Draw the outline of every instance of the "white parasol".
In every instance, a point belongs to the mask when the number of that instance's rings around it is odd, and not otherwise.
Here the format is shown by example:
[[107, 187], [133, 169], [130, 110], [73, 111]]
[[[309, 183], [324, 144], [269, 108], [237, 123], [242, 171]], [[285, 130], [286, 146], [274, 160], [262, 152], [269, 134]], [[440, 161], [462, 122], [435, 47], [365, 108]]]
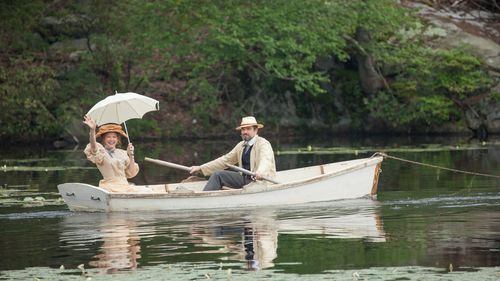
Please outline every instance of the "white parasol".
[[145, 113], [159, 110], [159, 102], [152, 98], [132, 92], [128, 92], [126, 93], [116, 93], [113, 95], [107, 97], [96, 104], [88, 111], [87, 115], [91, 117], [95, 121], [98, 126], [108, 123], [124, 124], [125, 129], [129, 143], [130, 143], [130, 139], [128, 137], [128, 130], [125, 121], [132, 119], [139, 119], [143, 117]]

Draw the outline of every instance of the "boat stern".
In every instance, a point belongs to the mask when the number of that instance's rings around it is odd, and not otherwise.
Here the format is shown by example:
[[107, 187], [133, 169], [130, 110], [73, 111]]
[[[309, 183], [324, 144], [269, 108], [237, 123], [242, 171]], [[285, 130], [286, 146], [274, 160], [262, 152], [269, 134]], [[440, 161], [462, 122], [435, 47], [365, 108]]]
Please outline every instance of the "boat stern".
[[370, 195], [371, 195], [372, 199], [377, 199], [377, 195], [379, 178], [380, 174], [382, 171], [381, 166], [383, 158], [382, 158], [380, 162], [377, 165], [376, 163], [374, 174], [373, 183]]

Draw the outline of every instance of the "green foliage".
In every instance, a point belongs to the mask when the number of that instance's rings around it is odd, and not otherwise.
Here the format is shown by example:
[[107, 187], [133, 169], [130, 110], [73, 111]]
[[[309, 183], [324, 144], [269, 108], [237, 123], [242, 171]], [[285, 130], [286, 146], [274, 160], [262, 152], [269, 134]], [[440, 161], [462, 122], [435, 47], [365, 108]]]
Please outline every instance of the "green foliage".
[[[390, 127], [415, 126], [437, 126], [444, 123], [460, 119], [460, 107], [463, 99], [483, 93], [491, 86], [492, 80], [482, 61], [466, 52], [465, 49], [431, 49], [422, 44], [420, 34], [424, 32], [423, 25], [417, 23], [399, 31], [399, 37], [394, 37], [385, 42], [379, 42], [370, 46], [378, 64], [393, 67], [396, 71], [388, 93], [378, 95], [369, 99], [370, 110], [376, 118], [385, 121]], [[377, 110], [381, 107], [387, 108], [384, 110]], [[386, 102], [392, 105], [387, 107]]]
[[383, 121], [391, 128], [397, 128], [406, 127], [408, 131], [412, 127], [419, 127], [422, 129], [430, 125], [440, 125], [450, 121], [450, 119], [459, 115], [452, 101], [443, 96], [417, 97], [404, 103], [400, 101], [392, 94], [381, 92], [367, 102], [367, 107], [371, 112], [372, 116]]
[[0, 80], [0, 92], [2, 96], [0, 100], [0, 116], [1, 124], [0, 137], [9, 137], [16, 134], [19, 139], [39, 136], [43, 137], [54, 135], [60, 128], [55, 113], [58, 107], [58, 101], [57, 96], [53, 94], [58, 88], [58, 82], [56, 81], [54, 72], [47, 66], [40, 64], [36, 65], [31, 60], [18, 60], [14, 59], [9, 62], [9, 67], [2, 69]]
[[368, 100], [367, 99], [366, 106], [370, 111], [372, 116], [380, 120], [382, 120], [391, 127], [396, 127], [402, 123], [402, 124], [406, 125], [405, 122], [401, 122], [400, 117], [403, 116], [408, 116], [404, 114], [405, 109], [402, 103], [401, 105], [394, 95], [383, 92], [380, 92], [375, 96]]
[[184, 93], [186, 95], [191, 95], [193, 102], [191, 109], [191, 111], [194, 115], [199, 117], [202, 125], [206, 126], [210, 125], [210, 118], [214, 110], [218, 107], [219, 103], [215, 95], [216, 91], [213, 87], [207, 80], [203, 79], [191, 79]]
[[[199, 2], [187, 0], [144, 1], [138, 0], [110, 1], [66, 1], [54, 3], [36, 1], [3, 1], [0, 5], [0, 45], [4, 51], [0, 56], [0, 83], [2, 113], [0, 137], [32, 135], [54, 137], [72, 120], [80, 118], [95, 102], [116, 91], [154, 92], [174, 105], [178, 115], [183, 114], [198, 120], [199, 127], [214, 124], [231, 125], [243, 114], [257, 114], [269, 120], [279, 120], [283, 109], [293, 102], [295, 118], [305, 120], [315, 119], [326, 124], [334, 123], [347, 115], [353, 128], [362, 128], [368, 114], [392, 127], [436, 125], [458, 119], [458, 107], [463, 99], [483, 92], [492, 84], [481, 61], [462, 50], [431, 50], [423, 47], [418, 34], [422, 32], [422, 25], [395, 0], [346, 1], [342, 0], [210, 1]], [[378, 72], [385, 68], [394, 68], [384, 92], [370, 96], [363, 92], [360, 81], [357, 58], [361, 55], [373, 58]], [[70, 43], [75, 39], [87, 39], [85, 49], [56, 49], [52, 43]], [[138, 124], [140, 130], [160, 131], [155, 122]], [[334, 66], [320, 67], [319, 62], [328, 57]], [[182, 124], [171, 125], [171, 132], [183, 132]], [[11, 117], [20, 115], [22, 120]]]
[[342, 95], [341, 101], [337, 101], [337, 104], [341, 102], [346, 109], [346, 112], [339, 112], [339, 116], [348, 115], [351, 119], [353, 129], [362, 129], [365, 122], [366, 115], [367, 109], [365, 102], [365, 98], [359, 82], [359, 78], [356, 72], [352, 71], [339, 71], [336, 78], [334, 78], [333, 83], [339, 86], [340, 91]]
[[498, 102], [500, 102], [500, 92], [495, 92], [491, 94], [492, 99]]
[[34, 34], [33, 29], [37, 26], [40, 15], [44, 10], [46, 5], [42, 0], [21, 0], [19, 1], [0, 1], [0, 48], [2, 52], [10, 54], [19, 53], [31, 49], [31, 43], [36, 41], [36, 34]]
[[384, 57], [386, 64], [398, 63], [401, 69], [390, 86], [391, 93], [380, 93], [376, 96], [369, 99], [369, 106], [372, 116], [383, 121], [392, 128], [411, 126], [423, 128], [427, 126], [438, 126], [448, 122], [454, 122], [460, 119], [460, 108], [463, 100], [472, 96], [484, 93], [492, 85], [492, 79], [489, 75], [485, 66], [478, 58], [471, 55], [460, 49], [442, 50], [433, 50], [415, 43], [393, 52], [394, 57]]
[[422, 48], [421, 53], [417, 56], [413, 55], [406, 72], [405, 76], [416, 81], [420, 87], [416, 89], [427, 95], [438, 94], [447, 96], [453, 98], [463, 99], [473, 95], [481, 93], [491, 85], [492, 81], [484, 65], [478, 58], [466, 53], [460, 49], [444, 50], [431, 50]]

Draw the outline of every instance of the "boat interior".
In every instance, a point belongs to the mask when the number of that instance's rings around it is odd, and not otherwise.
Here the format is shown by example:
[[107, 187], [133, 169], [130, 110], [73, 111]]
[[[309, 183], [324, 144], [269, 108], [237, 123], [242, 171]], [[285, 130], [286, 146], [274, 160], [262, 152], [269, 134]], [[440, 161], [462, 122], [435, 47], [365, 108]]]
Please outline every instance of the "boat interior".
[[[279, 184], [268, 183], [268, 186], [279, 186], [285, 184], [292, 184], [295, 182], [299, 182], [322, 176], [322, 175], [334, 173], [353, 167], [367, 161], [365, 157], [364, 159], [360, 159], [338, 162], [294, 169], [278, 171], [275, 179]], [[149, 185], [145, 187], [152, 189], [154, 192], [163, 193], [165, 192], [170, 193], [196, 193], [203, 192], [203, 188], [207, 180], [199, 180], [202, 178], [196, 177], [190, 177], [182, 182], [165, 184]], [[242, 189], [236, 189], [228, 187], [223, 187], [222, 190], [212, 192], [242, 191]], [[243, 188], [245, 188], [253, 184], [249, 184]]]

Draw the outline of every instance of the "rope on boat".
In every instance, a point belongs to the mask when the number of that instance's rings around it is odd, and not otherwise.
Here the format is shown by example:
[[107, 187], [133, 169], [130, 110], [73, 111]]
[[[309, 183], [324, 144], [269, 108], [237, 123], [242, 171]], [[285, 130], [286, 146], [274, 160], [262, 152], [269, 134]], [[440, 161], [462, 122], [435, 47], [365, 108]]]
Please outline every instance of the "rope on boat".
[[444, 167], [435, 165], [418, 162], [401, 158], [393, 156], [391, 156], [385, 153], [381, 152], [376, 152], [376, 153], [371, 156], [371, 157], [380, 156], [387, 158], [404, 162], [423, 166], [435, 168], [449, 171], [458, 173], [471, 174], [469, 175], [481, 176], [485, 177], [500, 178], [500, 176], [498, 175], [487, 174], [474, 172], [467, 171], [449, 168]]

